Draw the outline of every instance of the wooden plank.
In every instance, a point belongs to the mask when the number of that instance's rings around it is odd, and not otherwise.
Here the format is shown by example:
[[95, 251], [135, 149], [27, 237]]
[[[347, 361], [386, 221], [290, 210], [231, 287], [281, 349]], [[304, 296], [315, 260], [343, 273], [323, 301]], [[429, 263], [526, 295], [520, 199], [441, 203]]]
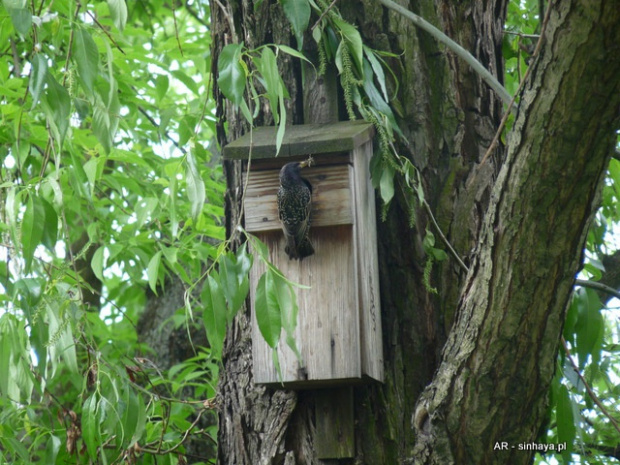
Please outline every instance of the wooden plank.
[[316, 427], [315, 444], [318, 459], [338, 459], [355, 457], [354, 432], [354, 400], [352, 387], [346, 387], [318, 390], [315, 395], [315, 423]]
[[[286, 158], [303, 155], [350, 151], [369, 140], [374, 132], [373, 125], [363, 121], [346, 121], [346, 122], [298, 125], [287, 127], [278, 157]], [[276, 127], [271, 126], [257, 128], [224, 147], [223, 154], [225, 159], [247, 159], [251, 150], [253, 159], [272, 158], [276, 156]]]
[[[312, 228], [326, 226], [348, 224], [353, 224], [353, 216], [351, 204], [351, 190], [349, 186], [349, 174], [350, 166], [345, 164], [332, 166], [315, 166], [303, 169], [303, 175], [313, 186]], [[250, 232], [281, 230], [281, 224], [278, 217], [277, 204], [277, 193], [279, 185], [279, 168], [271, 170], [257, 171], [251, 171], [244, 202], [245, 222], [245, 229]]]
[[[256, 235], [268, 245], [271, 262], [291, 281], [310, 286], [310, 289], [296, 289], [299, 310], [297, 331], [295, 337], [302, 356], [303, 367], [299, 362], [293, 352], [284, 342], [284, 333], [278, 351], [283, 380], [279, 379], [272, 361], [272, 350], [261, 337], [253, 311], [253, 356], [254, 378], [256, 383], [277, 385], [282, 381], [289, 387], [312, 385], [327, 385], [348, 380], [361, 380], [362, 374], [360, 347], [360, 324], [357, 312], [358, 303], [353, 255], [353, 231], [351, 225], [312, 228], [310, 237], [315, 249], [315, 254], [301, 261], [289, 260], [284, 251], [285, 242], [281, 232], [261, 232]], [[264, 264], [256, 258], [250, 274], [251, 299], [254, 303], [256, 283], [265, 270]]]
[[374, 190], [371, 183], [369, 171], [369, 164], [372, 153], [372, 142], [368, 142], [355, 150], [353, 155], [354, 163], [354, 172], [353, 179], [355, 223], [354, 231], [356, 244], [357, 269], [360, 311], [361, 345], [362, 366], [364, 374], [378, 381], [383, 381], [384, 372], [382, 336], [377, 248], [376, 215]]

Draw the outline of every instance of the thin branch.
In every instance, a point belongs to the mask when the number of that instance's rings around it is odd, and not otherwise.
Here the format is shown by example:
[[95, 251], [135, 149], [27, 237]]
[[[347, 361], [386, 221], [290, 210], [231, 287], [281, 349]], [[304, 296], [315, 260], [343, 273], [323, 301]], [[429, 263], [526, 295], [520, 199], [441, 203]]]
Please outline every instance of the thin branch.
[[[480, 165], [484, 164], [491, 153], [495, 149], [507, 120], [516, 98], [521, 92], [524, 86], [527, 81], [533, 67], [530, 65], [519, 85], [518, 89], [512, 98], [496, 132], [496, 133], [483, 158]], [[549, 19], [552, 5], [549, 3], [543, 22], [541, 29], [541, 33], [536, 47], [531, 57], [536, 57], [538, 54], [544, 37], [544, 33]]]
[[329, 6], [324, 11], [316, 22], [310, 29], [312, 31], [318, 26], [328, 12], [333, 8], [337, 1], [338, 0], [333, 0]]
[[172, 8], [173, 18], [174, 27], [175, 31], [175, 35], [178, 46], [180, 52], [182, 57], [184, 57], [184, 55], [180, 39], [179, 38], [179, 32], [177, 22], [176, 13], [176, 9], [173, 4]]
[[469, 269], [452, 246], [444, 234], [436, 221], [434, 216], [428, 203], [424, 200], [424, 206], [434, 226], [443, 242], [445, 243], [448, 249], [451, 254], [455, 259], [459, 265], [467, 273]]
[[561, 341], [565, 352], [574, 370], [580, 379], [583, 383], [588, 394], [601, 411], [610, 421], [616, 430], [620, 433], [620, 425], [617, 420], [610, 415], [606, 408], [602, 403], [589, 385], [585, 378], [581, 373], [572, 357], [565, 340], [562, 336]]
[[[151, 117], [145, 109], [140, 106], [138, 106], [138, 108], [139, 112], [143, 114], [153, 126], [159, 129], [160, 125]], [[185, 155], [187, 152], [180, 144], [169, 135], [167, 131], [165, 131], [164, 136], [169, 140]]]
[[412, 21], [417, 26], [429, 33], [437, 40], [445, 45], [457, 55], [470, 65], [510, 108], [512, 108], [512, 99], [509, 93], [493, 75], [469, 52], [427, 21], [391, 0], [378, 0], [381, 4], [399, 13]]
[[125, 53], [123, 50], [115, 40], [92, 13], [88, 10], [87, 9], [87, 13], [95, 23], [104, 33], [108, 38], [113, 45], [123, 54], [125, 55]]
[[601, 291], [609, 294], [615, 297], [620, 299], [620, 292], [611, 287], [599, 282], [590, 281], [586, 280], [576, 279], [575, 284], [582, 287], [586, 287]]
[[516, 32], [505, 30], [504, 29], [503, 34], [515, 35], [518, 36], [522, 38], [538, 39], [542, 36], [538, 34], [525, 34], [520, 32]]

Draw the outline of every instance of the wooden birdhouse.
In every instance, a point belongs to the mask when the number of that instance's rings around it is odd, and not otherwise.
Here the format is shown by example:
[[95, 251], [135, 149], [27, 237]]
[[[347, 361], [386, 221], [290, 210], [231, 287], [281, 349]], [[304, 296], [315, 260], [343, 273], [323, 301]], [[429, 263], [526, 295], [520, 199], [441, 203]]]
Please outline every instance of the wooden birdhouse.
[[[250, 170], [244, 204], [245, 229], [263, 241], [269, 248], [271, 262], [291, 281], [305, 285], [308, 289], [296, 289], [299, 312], [295, 339], [301, 354], [301, 361], [285, 343], [281, 342], [278, 351], [282, 380], [274, 366], [272, 351], [260, 334], [254, 313], [255, 292], [258, 280], [266, 270], [260, 260], [255, 260], [251, 273], [250, 287], [253, 319], [253, 356], [254, 378], [256, 383], [293, 388], [305, 388], [353, 384], [371, 380], [383, 381], [383, 362], [374, 193], [369, 174], [369, 163], [373, 148], [372, 142], [373, 126], [364, 122], [344, 122], [340, 123], [291, 126], [287, 128], [279, 155], [276, 157], [276, 127], [259, 128], [226, 146], [224, 150], [224, 158], [245, 160], [245, 170], [247, 176], [248, 158], [251, 152]], [[306, 160], [311, 154], [314, 164], [302, 170], [302, 175], [313, 187], [310, 238], [316, 253], [300, 261], [290, 259], [285, 252], [285, 241], [278, 215], [277, 200], [280, 167], [289, 162]]]

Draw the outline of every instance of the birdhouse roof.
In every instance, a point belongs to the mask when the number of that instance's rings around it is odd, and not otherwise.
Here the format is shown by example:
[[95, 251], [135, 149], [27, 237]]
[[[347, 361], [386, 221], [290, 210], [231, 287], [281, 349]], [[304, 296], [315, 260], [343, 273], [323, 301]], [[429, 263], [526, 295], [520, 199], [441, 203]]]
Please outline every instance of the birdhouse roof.
[[[371, 139], [374, 133], [374, 128], [371, 124], [364, 121], [348, 121], [336, 123], [295, 125], [287, 127], [284, 136], [278, 158], [314, 154], [351, 151]], [[271, 158], [276, 157], [276, 143], [277, 127], [272, 126], [257, 128], [225, 146], [223, 151], [225, 159], [247, 159], [251, 147], [252, 150], [252, 159]]]

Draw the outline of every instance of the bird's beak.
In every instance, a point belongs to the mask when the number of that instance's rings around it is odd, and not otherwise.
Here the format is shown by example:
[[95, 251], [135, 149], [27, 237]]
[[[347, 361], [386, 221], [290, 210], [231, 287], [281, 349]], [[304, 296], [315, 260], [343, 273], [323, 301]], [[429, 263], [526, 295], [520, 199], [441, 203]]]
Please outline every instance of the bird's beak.
[[306, 160], [299, 163], [300, 167], [303, 168], [312, 166], [314, 163], [313, 157], [309, 156], [310, 157]]

